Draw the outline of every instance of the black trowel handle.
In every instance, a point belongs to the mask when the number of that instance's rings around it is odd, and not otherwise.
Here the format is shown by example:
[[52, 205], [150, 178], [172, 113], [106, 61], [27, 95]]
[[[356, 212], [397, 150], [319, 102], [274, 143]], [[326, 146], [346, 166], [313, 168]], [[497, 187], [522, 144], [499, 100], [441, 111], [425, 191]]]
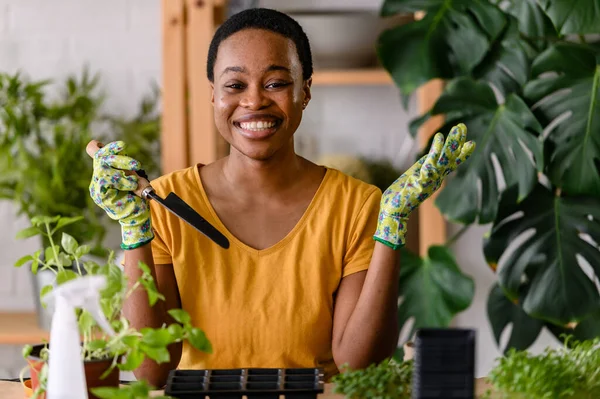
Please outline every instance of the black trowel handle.
[[[138, 187], [133, 193], [140, 197], [145, 198], [141, 193], [147, 188], [151, 189], [150, 183], [147, 178], [147, 176], [143, 170], [138, 171], [138, 174], [134, 171], [130, 171], [124, 170], [125, 174], [128, 175], [136, 174], [138, 177]], [[103, 144], [96, 140], [91, 140], [86, 147], [86, 151], [89, 156], [93, 158], [96, 152], [104, 146]]]

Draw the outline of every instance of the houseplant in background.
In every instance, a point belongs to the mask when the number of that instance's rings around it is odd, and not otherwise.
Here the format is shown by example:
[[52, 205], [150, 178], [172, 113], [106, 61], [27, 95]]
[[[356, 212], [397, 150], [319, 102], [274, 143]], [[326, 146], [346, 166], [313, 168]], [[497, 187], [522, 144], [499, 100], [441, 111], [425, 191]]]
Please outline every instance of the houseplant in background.
[[[151, 306], [165, 298], [158, 292], [149, 268], [140, 262], [139, 266], [143, 273], [138, 281], [128, 282], [120, 266], [115, 263], [114, 253], [110, 250], [106, 260], [99, 262], [82, 259], [91, 250], [89, 245], [80, 245], [75, 238], [64, 232], [58, 234], [62, 227], [82, 222], [83, 217], [33, 216], [30, 231], [36, 230], [37, 234], [43, 236], [49, 245], [44, 258], [40, 249], [33, 254], [24, 256], [15, 263], [16, 268], [28, 264], [34, 274], [42, 270], [49, 270], [55, 274], [55, 284], [59, 285], [85, 275], [103, 275], [107, 281], [106, 288], [101, 292], [100, 303], [104, 315], [117, 335], [113, 338], [99, 330], [93, 317], [86, 310], [79, 310], [76, 315], [82, 340], [82, 352], [88, 389], [100, 398], [129, 398], [117, 389], [119, 382], [119, 370], [128, 371], [136, 369], [147, 357], [159, 363], [169, 362], [168, 346], [176, 342], [188, 341], [194, 348], [208, 353], [212, 352], [211, 344], [202, 330], [192, 326], [190, 316], [182, 309], [170, 309], [169, 313], [175, 322], [158, 328], [145, 328], [137, 330], [130, 326], [122, 314], [122, 308], [125, 300], [132, 291], [142, 287], [146, 292]], [[24, 347], [24, 355], [28, 363], [32, 379], [32, 387], [38, 395], [44, 392], [47, 375], [47, 361], [53, 349], [46, 344]], [[143, 381], [132, 385], [128, 391], [132, 396], [136, 392], [144, 392], [150, 388]], [[54, 284], [48, 284], [41, 289], [41, 300], [54, 289]]]
[[[105, 95], [100, 92], [100, 75], [90, 73], [86, 67], [80, 76], [71, 76], [58, 86], [59, 92], [57, 98], [51, 98], [49, 92], [54, 87], [51, 80], [30, 81], [21, 74], [0, 74], [0, 199], [7, 199], [15, 203], [17, 215], [24, 215], [29, 221], [36, 215], [61, 215], [65, 217], [84, 217], [80, 222], [59, 226], [58, 233], [64, 232], [75, 238], [77, 242], [92, 246], [88, 257], [107, 255], [103, 245], [109, 224], [105, 214], [93, 203], [88, 191], [92, 166], [91, 159], [85, 155], [85, 147], [92, 138], [123, 137], [136, 145], [132, 150], [147, 162], [143, 165], [149, 174], [156, 174], [160, 169], [158, 149], [160, 120], [156, 108], [158, 96], [156, 90], [141, 101], [139, 114], [129, 118], [113, 115], [106, 115], [102, 110]], [[54, 278], [50, 270], [45, 270], [34, 276], [34, 291], [40, 326], [48, 329], [52, 309], [43, 309], [38, 300], [41, 288]], [[33, 226], [21, 232], [20, 237], [24, 239], [38, 230]], [[49, 248], [48, 238], [42, 236], [41, 249]]]
[[379, 38], [377, 48], [381, 62], [400, 90], [404, 105], [417, 88], [433, 79], [441, 79], [446, 83], [444, 91], [430, 111], [411, 122], [411, 133], [415, 134], [422, 123], [434, 115], [443, 115], [445, 120], [439, 131], [446, 132], [458, 122], [464, 122], [478, 147], [468, 164], [450, 177], [434, 203], [449, 221], [465, 225], [492, 223], [491, 231], [484, 239], [482, 251], [498, 279], [488, 298], [488, 316], [498, 347], [503, 331], [512, 323], [512, 331], [504, 350], [529, 348], [544, 326], [560, 340], [565, 332], [581, 340], [600, 336], [600, 296], [598, 284], [600, 257], [600, 171], [600, 45], [598, 41], [600, 10], [593, 2], [573, 2], [569, 0], [476, 0], [385, 0], [381, 9], [382, 15], [423, 12], [423, 18], [385, 31]]

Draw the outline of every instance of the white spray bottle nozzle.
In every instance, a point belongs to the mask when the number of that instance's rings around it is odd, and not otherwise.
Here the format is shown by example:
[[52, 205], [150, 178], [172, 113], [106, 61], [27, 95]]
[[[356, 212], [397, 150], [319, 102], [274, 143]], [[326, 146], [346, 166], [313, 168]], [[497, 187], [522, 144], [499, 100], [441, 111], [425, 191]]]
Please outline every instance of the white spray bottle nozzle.
[[58, 286], [49, 295], [55, 299], [55, 310], [52, 320], [50, 336], [50, 349], [47, 393], [47, 399], [87, 399], [87, 388], [81, 351], [79, 328], [75, 313], [75, 308], [80, 308], [89, 312], [103, 330], [110, 336], [116, 335], [104, 316], [100, 304], [100, 292], [106, 285], [106, 277], [97, 275], [91, 275], [74, 279]]

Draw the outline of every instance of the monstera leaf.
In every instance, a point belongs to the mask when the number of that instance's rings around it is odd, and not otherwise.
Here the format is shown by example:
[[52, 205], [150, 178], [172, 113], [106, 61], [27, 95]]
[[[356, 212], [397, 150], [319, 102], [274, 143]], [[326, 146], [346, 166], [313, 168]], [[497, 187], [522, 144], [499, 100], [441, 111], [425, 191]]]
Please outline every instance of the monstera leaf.
[[563, 327], [552, 324], [547, 324], [546, 326], [551, 333], [560, 341], [564, 341], [565, 336], [572, 336], [576, 339], [581, 340], [590, 340], [600, 336], [600, 310], [597, 312], [592, 314], [578, 323], [575, 323], [571, 326]]
[[600, 19], [600, 6], [597, 0], [538, 0], [538, 2], [550, 18], [554, 24], [559, 33], [563, 35], [570, 34], [577, 34], [600, 33], [600, 25], [598, 22]]
[[531, 50], [538, 52], [546, 48], [550, 41], [556, 39], [558, 35], [552, 22], [546, 13], [541, 8], [537, 0], [493, 0], [493, 3], [497, 4], [506, 12], [517, 18], [518, 22], [519, 30], [523, 35], [523, 43], [529, 44]]
[[[461, 122], [465, 123], [468, 129], [467, 138], [475, 141], [477, 146], [471, 158], [457, 169], [457, 173], [440, 192], [435, 202], [445, 217], [453, 221], [465, 224], [473, 223], [477, 218], [481, 224], [492, 222], [497, 213], [500, 190], [492, 158], [496, 157], [501, 168], [507, 186], [517, 185], [519, 189], [519, 200], [525, 198], [533, 188], [537, 180], [537, 171], [542, 169], [543, 156], [540, 142], [536, 136], [543, 132], [540, 125], [525, 103], [517, 96], [513, 94], [509, 95], [504, 104], [498, 104], [491, 88], [485, 82], [477, 82], [467, 78], [459, 78], [449, 83], [429, 114], [411, 124], [411, 133], [415, 135], [419, 127], [430, 115], [446, 114], [447, 124], [440, 130], [449, 131], [450, 127]], [[532, 162], [524, 146], [532, 153], [537, 166]], [[478, 185], [481, 181], [481, 195]]]
[[501, 344], [500, 341], [503, 331], [512, 323], [512, 327], [510, 337], [505, 347], [503, 348], [505, 353], [512, 348], [519, 350], [524, 350], [530, 347], [536, 339], [544, 326], [544, 321], [532, 318], [526, 313], [514, 302], [509, 299], [504, 293], [501, 287], [496, 282], [492, 288], [488, 297], [487, 308], [488, 317], [498, 348]]
[[448, 79], [469, 74], [487, 53], [491, 43], [499, 36], [507, 22], [505, 15], [498, 7], [484, 0], [386, 0], [382, 7], [382, 15], [386, 16], [401, 12], [426, 11], [425, 17], [421, 20], [401, 25], [383, 32], [378, 39], [377, 51], [383, 67], [388, 70], [396, 84], [400, 89], [406, 108], [409, 95], [421, 85], [434, 78]]
[[418, 256], [405, 249], [402, 250], [399, 288], [402, 299], [398, 312], [400, 326], [404, 325], [409, 318], [414, 317], [414, 322], [410, 335], [411, 337], [416, 329], [427, 327], [447, 327], [456, 314], [468, 308], [473, 300], [474, 292], [474, 282], [472, 278], [462, 273], [450, 251], [445, 246], [431, 246], [428, 250], [428, 256], [424, 258]]
[[532, 73], [537, 78], [529, 82], [525, 88], [525, 96], [534, 105], [536, 115], [545, 127], [557, 120], [549, 132], [548, 140], [553, 152], [549, 160], [548, 174], [553, 184], [572, 194], [600, 195], [600, 53], [587, 47], [575, 44], [562, 43], [549, 48], [534, 61]]
[[[600, 308], [600, 294], [592, 279], [600, 277], [600, 251], [596, 244], [588, 242], [580, 235], [585, 234], [600, 243], [600, 202], [597, 198], [580, 196], [574, 197], [558, 195], [539, 183], [524, 201], [517, 203], [517, 189], [512, 187], [503, 193], [500, 203], [500, 209], [490, 234], [484, 241], [484, 253], [487, 261], [497, 272], [500, 285], [510, 299], [517, 302], [528, 315], [561, 326], [580, 322]], [[578, 263], [578, 257], [584, 258], [591, 267], [592, 272], [586, 273]], [[497, 264], [502, 256], [502, 265]]]
[[484, 59], [474, 70], [472, 74], [474, 78], [486, 81], [492, 84], [505, 96], [513, 92], [520, 92], [522, 87], [526, 83], [529, 73], [529, 67], [530, 63], [528, 58], [527, 51], [520, 37], [518, 22], [514, 17], [509, 16], [508, 23], [501, 38], [493, 43], [490, 50]]

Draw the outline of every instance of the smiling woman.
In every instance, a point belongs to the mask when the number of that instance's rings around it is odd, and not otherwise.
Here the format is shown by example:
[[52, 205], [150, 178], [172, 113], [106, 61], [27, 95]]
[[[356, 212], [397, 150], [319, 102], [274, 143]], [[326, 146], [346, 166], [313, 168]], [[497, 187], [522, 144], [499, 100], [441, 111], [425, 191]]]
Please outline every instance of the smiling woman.
[[[392, 355], [398, 340], [397, 309], [399, 266], [398, 248], [404, 245], [408, 215], [437, 189], [444, 177], [468, 158], [475, 145], [467, 141], [465, 125], [454, 127], [446, 142], [438, 134], [430, 151], [382, 194], [378, 188], [330, 168], [315, 164], [295, 154], [293, 137], [311, 98], [312, 64], [309, 41], [298, 23], [283, 13], [267, 9], [250, 9], [231, 16], [216, 32], [208, 52], [207, 76], [211, 86], [216, 128], [231, 147], [230, 155], [207, 165], [198, 164], [158, 178], [151, 183], [160, 197], [173, 191], [221, 231], [232, 244], [228, 249], [221, 248], [173, 215], [152, 203], [126, 195], [136, 181], [135, 175], [102, 183], [95, 191], [100, 205], [122, 224], [125, 271], [133, 282], [138, 278], [138, 261], [148, 264], [165, 299], [150, 308], [144, 290], [130, 296], [124, 310], [134, 327], [159, 326], [168, 321], [167, 310], [181, 307], [191, 315], [193, 324], [203, 329], [212, 343], [213, 354], [202, 353], [189, 346], [173, 346], [170, 350], [171, 362], [159, 365], [148, 359], [134, 374], [162, 387], [171, 368], [321, 367], [329, 380], [344, 365], [360, 369]], [[94, 172], [98, 176], [114, 165], [139, 167], [138, 163], [124, 155], [124, 143], [119, 143]], [[113, 206], [120, 198], [135, 202], [127, 211]]]

